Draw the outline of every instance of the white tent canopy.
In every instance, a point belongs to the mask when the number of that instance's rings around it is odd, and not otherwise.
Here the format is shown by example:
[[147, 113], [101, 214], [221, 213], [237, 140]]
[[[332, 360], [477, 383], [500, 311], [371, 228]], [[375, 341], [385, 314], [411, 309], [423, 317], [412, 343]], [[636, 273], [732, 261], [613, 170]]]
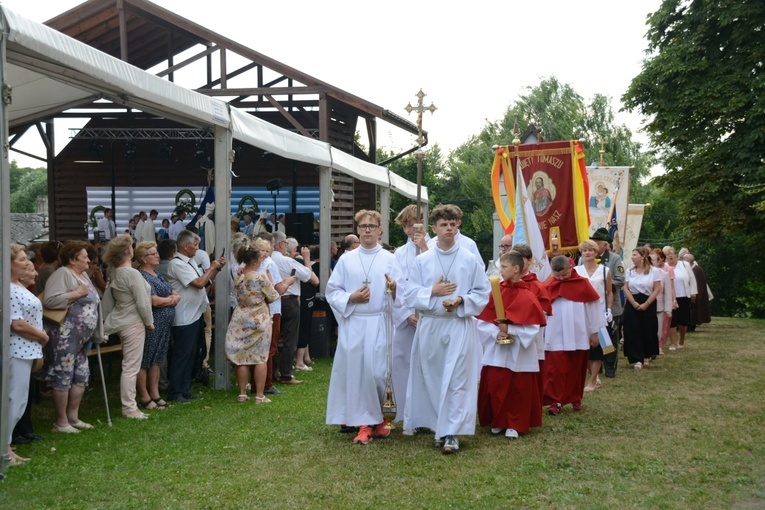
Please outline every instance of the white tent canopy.
[[[230, 200], [230, 164], [228, 156], [233, 138], [291, 159], [346, 173], [358, 179], [397, 191], [411, 198], [416, 198], [416, 186], [382, 167], [362, 161], [332, 148], [329, 144], [298, 135], [233, 108], [223, 101], [187, 89], [135, 67], [48, 27], [21, 17], [0, 4], [0, 56], [0, 81], [3, 86], [0, 107], [0, 125], [2, 129], [2, 168], [0, 174], [0, 262], [1, 269], [0, 336], [5, 340], [10, 333], [8, 315], [10, 295], [10, 259], [9, 255], [10, 233], [8, 127], [21, 126], [103, 98], [117, 104], [159, 115], [192, 126], [214, 130], [216, 201]], [[223, 350], [227, 313], [228, 278], [221, 278], [216, 293], [216, 367], [216, 384], [228, 380]], [[5, 456], [8, 434], [8, 371], [3, 364], [0, 400], [0, 456]], [[330, 212], [328, 178], [322, 178], [321, 217], [328, 217]], [[230, 241], [227, 219], [221, 214], [216, 244], [225, 245]], [[322, 249], [329, 250], [329, 221], [321, 221]], [[2, 360], [8, 359], [9, 350], [7, 343], [3, 341]], [[423, 200], [427, 202], [427, 189], [422, 189]]]

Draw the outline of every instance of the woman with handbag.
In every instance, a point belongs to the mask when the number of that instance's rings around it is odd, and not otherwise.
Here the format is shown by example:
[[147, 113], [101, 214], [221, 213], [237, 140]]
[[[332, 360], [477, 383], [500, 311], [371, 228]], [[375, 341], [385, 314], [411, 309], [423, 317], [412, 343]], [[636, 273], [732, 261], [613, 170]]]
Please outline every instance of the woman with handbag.
[[123, 357], [120, 384], [120, 394], [123, 416], [132, 419], [147, 419], [148, 415], [139, 410], [136, 403], [136, 385], [144, 350], [145, 337], [146, 331], [155, 331], [151, 303], [151, 288], [139, 271], [132, 267], [133, 252], [132, 239], [129, 235], [123, 234], [111, 240], [104, 255], [104, 261], [113, 268], [110, 273], [110, 279], [104, 298], [108, 308], [112, 301], [114, 305], [104, 321], [104, 330], [107, 335], [117, 333], [121, 340]]
[[[598, 262], [597, 257], [599, 250], [598, 244], [592, 240], [585, 240], [578, 246], [582, 256], [582, 263], [574, 269], [583, 277], [588, 279], [599, 296], [600, 305], [609, 323], [613, 320], [610, 312], [614, 299], [611, 273], [608, 267]], [[604, 356], [602, 346], [590, 347], [589, 358], [590, 379], [583, 391], [590, 392], [601, 386], [601, 382], [598, 376]]]
[[[79, 408], [89, 377], [89, 368], [87, 358], [87, 349], [91, 341], [101, 343], [104, 339], [101, 304], [97, 291], [88, 278], [86, 272], [90, 266], [87, 252], [88, 242], [71, 240], [64, 243], [59, 252], [62, 265], [46, 281], [43, 302], [44, 329], [50, 338], [44, 349], [45, 364], [42, 376], [52, 390], [56, 417], [52, 431], [64, 433], [78, 433], [83, 429], [90, 429], [94, 426], [79, 420]], [[49, 311], [59, 312], [56, 318]]]
[[42, 305], [39, 299], [25, 288], [34, 283], [35, 270], [32, 262], [28, 259], [24, 246], [11, 242], [11, 262], [10, 277], [11, 283], [10, 302], [11, 312], [10, 316], [11, 332], [9, 339], [10, 348], [9, 377], [9, 421], [8, 425], [9, 439], [8, 454], [12, 466], [29, 460], [16, 454], [10, 447], [12, 432], [25, 410], [28, 402], [30, 377], [35, 359], [42, 358], [42, 347], [48, 342], [48, 335], [42, 328]]

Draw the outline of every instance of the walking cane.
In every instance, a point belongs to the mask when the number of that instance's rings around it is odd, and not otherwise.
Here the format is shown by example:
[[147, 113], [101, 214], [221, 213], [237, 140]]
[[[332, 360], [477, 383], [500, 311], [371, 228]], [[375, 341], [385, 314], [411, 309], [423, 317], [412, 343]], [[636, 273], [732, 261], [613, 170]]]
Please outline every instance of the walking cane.
[[103, 391], [106, 409], [107, 419], [107, 423], [110, 428], [112, 425], [110, 414], [106, 385], [103, 368], [100, 348], [100, 344], [96, 344], [97, 356], [98, 360]]

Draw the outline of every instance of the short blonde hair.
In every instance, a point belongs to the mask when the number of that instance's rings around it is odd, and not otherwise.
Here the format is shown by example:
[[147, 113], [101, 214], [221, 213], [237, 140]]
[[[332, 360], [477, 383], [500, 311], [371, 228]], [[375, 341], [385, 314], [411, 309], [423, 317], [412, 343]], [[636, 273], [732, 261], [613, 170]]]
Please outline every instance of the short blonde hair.
[[586, 249], [591, 249], [597, 252], [599, 251], [599, 247], [597, 243], [591, 239], [587, 239], [580, 243], [578, 247], [579, 251], [582, 252]]
[[144, 241], [136, 245], [134, 255], [136, 260], [141, 263], [143, 262], [143, 258], [147, 255], [149, 250], [157, 247], [157, 243], [152, 241]]
[[421, 210], [419, 220], [417, 217], [417, 207], [415, 204], [411, 204], [402, 209], [396, 217], [394, 221], [397, 225], [402, 225], [411, 221], [415, 223], [423, 223], [422, 214], [422, 210]]
[[377, 222], [379, 227], [381, 220], [381, 216], [378, 211], [362, 209], [356, 213], [354, 219], [357, 225], [359, 224], [364, 217], [369, 216], [373, 218]]

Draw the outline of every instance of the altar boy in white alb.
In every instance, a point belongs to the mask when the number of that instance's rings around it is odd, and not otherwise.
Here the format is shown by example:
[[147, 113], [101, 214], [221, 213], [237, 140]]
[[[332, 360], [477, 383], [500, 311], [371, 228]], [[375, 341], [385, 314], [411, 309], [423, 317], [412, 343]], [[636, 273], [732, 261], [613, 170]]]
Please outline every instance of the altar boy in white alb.
[[353, 443], [368, 444], [374, 435], [386, 438], [390, 433], [383, 423], [382, 406], [385, 398], [387, 362], [386, 353], [387, 334], [394, 335], [390, 316], [396, 297], [396, 281], [399, 277], [398, 265], [394, 255], [380, 246], [378, 240], [382, 232], [380, 214], [376, 211], [361, 210], [356, 215], [357, 231], [361, 245], [358, 249], [345, 253], [338, 261], [327, 284], [326, 297], [338, 322], [338, 342], [331, 375], [327, 406], [326, 423], [360, 427]]
[[412, 431], [423, 427], [435, 430], [435, 443], [446, 454], [459, 452], [459, 444], [456, 435], [471, 435], [475, 433], [478, 381], [478, 362], [475, 358], [476, 332], [473, 317], [481, 312], [489, 300], [490, 285], [481, 260], [457, 243], [455, 239], [462, 212], [453, 205], [439, 205], [431, 213], [432, 228], [438, 240], [432, 248], [415, 259], [404, 297], [404, 304], [420, 313], [412, 348], [411, 365], [404, 416], [404, 431]]

